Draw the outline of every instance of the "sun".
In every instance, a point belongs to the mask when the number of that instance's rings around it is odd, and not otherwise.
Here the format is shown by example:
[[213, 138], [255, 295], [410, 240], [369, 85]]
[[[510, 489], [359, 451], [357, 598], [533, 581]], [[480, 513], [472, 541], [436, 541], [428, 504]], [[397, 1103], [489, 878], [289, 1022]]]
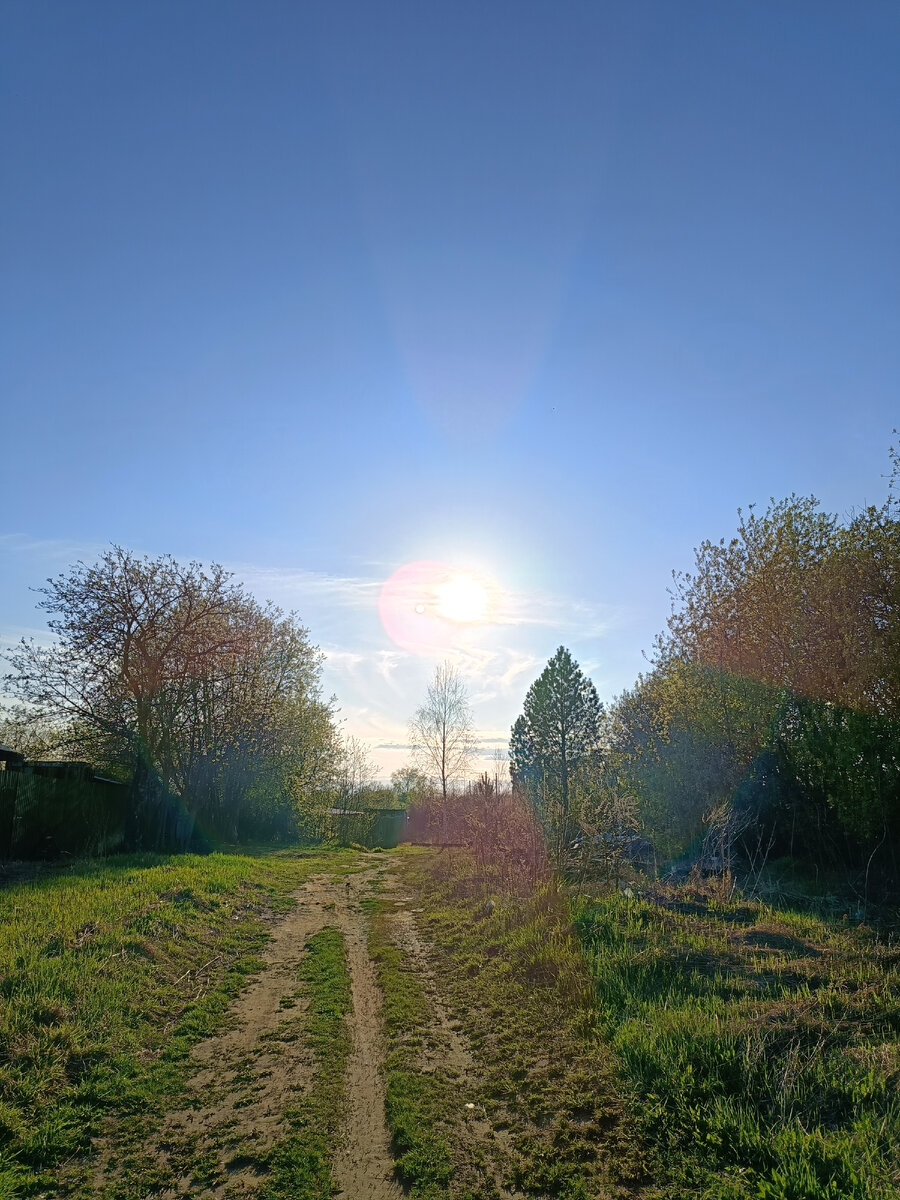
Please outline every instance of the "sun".
[[471, 623], [480, 621], [485, 617], [488, 606], [488, 596], [485, 587], [473, 575], [461, 574], [454, 574], [446, 581], [436, 586], [436, 611], [439, 616], [458, 623]]
[[493, 625], [498, 619], [498, 598], [503, 594], [492, 578], [478, 569], [452, 565], [434, 560], [417, 560], [398, 567], [382, 585], [378, 598], [378, 612], [383, 628], [392, 641], [405, 649], [422, 654], [444, 653], [457, 650], [478, 640], [486, 627]]

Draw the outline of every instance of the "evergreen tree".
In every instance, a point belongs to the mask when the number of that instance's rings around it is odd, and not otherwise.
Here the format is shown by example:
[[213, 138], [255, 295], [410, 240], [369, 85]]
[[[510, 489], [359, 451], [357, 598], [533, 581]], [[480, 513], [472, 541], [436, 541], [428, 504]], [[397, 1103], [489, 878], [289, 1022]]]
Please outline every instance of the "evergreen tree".
[[523, 713], [513, 726], [510, 747], [511, 773], [515, 782], [529, 792], [537, 806], [564, 841], [568, 834], [574, 782], [579, 771], [598, 752], [603, 709], [594, 686], [565, 647], [560, 647], [526, 694]]
[[525, 717], [520, 715], [512, 726], [509, 750], [509, 763], [510, 775], [513, 785], [525, 790], [532, 790], [539, 779], [539, 770], [535, 746], [527, 725]]

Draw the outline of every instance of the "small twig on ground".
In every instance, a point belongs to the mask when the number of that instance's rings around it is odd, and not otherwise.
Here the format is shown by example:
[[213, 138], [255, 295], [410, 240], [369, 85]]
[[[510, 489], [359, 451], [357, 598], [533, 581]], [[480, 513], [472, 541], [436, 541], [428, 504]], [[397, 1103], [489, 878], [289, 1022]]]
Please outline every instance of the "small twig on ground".
[[174, 987], [179, 984], [191, 974], [196, 972], [198, 975], [204, 971], [216, 961], [222, 958], [222, 954], [219, 954], [212, 958], [200, 968], [192, 968], [187, 971], [177, 980], [175, 982]]

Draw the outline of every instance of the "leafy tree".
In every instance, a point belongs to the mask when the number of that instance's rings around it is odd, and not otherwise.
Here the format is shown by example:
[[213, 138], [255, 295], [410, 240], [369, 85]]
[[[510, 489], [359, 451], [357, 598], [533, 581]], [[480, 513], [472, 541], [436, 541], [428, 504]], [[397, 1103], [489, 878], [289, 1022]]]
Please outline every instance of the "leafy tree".
[[638, 798], [641, 821], [662, 859], [675, 858], [700, 836], [706, 815], [729, 801], [768, 739], [777, 704], [777, 695], [757, 681], [669, 657], [615, 701], [607, 721], [608, 758], [629, 792]]
[[397, 798], [404, 807], [414, 803], [427, 792], [429, 785], [428, 777], [414, 764], [406, 764], [393, 772], [391, 776], [391, 785]]
[[816, 499], [792, 497], [772, 505], [763, 516], [739, 514], [738, 534], [727, 543], [704, 541], [697, 550], [695, 572], [675, 574], [675, 598], [667, 637], [657, 641], [659, 661], [672, 656], [722, 672], [756, 679], [774, 689], [787, 688], [837, 699], [847, 680], [846, 648], [840, 638], [831, 637], [834, 588], [828, 572], [839, 542], [837, 518], [820, 511]]
[[[740, 514], [735, 538], [700, 544], [693, 572], [677, 576], [667, 633], [657, 640], [653, 670], [616, 701], [609, 725], [610, 753], [640, 799], [642, 814], [673, 855], [698, 836], [710, 812], [759, 840], [761, 827], [779, 852], [802, 853], [819, 863], [864, 866], [896, 860], [900, 827], [900, 506], [896, 492], [897, 456], [887, 503], [860, 511], [845, 523], [822, 511], [815, 499], [793, 497], [773, 504], [762, 514]], [[741, 807], [745, 821], [733, 821], [727, 806]]]
[[332, 755], [333, 734], [330, 705], [320, 697], [321, 655], [296, 617], [257, 603], [219, 565], [181, 564], [168, 555], [151, 560], [115, 546], [92, 565], [81, 563], [46, 583], [41, 603], [56, 641], [47, 648], [23, 641], [11, 656], [10, 685], [34, 715], [67, 729], [73, 756], [86, 757], [131, 778], [136, 802], [133, 835], [159, 845], [182, 841], [194, 820], [236, 839], [256, 796], [278, 797], [288, 806], [298, 788], [309, 786]]

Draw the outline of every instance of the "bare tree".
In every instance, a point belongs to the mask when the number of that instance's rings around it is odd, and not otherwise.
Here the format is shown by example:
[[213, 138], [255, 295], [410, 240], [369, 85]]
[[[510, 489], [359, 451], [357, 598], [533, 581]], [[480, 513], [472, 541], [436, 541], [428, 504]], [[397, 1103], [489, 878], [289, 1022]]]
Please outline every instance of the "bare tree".
[[437, 666], [427, 692], [426, 701], [416, 712], [410, 723], [409, 732], [410, 740], [416, 759], [423, 771], [439, 785], [442, 799], [442, 812], [446, 817], [446, 802], [449, 785], [463, 774], [475, 751], [471, 713], [466, 687], [457, 669], [447, 660]]
[[341, 745], [336, 778], [339, 806], [344, 815], [353, 810], [361, 793], [373, 784], [374, 767], [365, 744], [362, 740], [354, 736], [345, 736]]
[[493, 774], [494, 790], [496, 794], [500, 793], [501, 789], [507, 787], [509, 780], [509, 755], [507, 750], [498, 747], [494, 749], [491, 758], [493, 769]]

